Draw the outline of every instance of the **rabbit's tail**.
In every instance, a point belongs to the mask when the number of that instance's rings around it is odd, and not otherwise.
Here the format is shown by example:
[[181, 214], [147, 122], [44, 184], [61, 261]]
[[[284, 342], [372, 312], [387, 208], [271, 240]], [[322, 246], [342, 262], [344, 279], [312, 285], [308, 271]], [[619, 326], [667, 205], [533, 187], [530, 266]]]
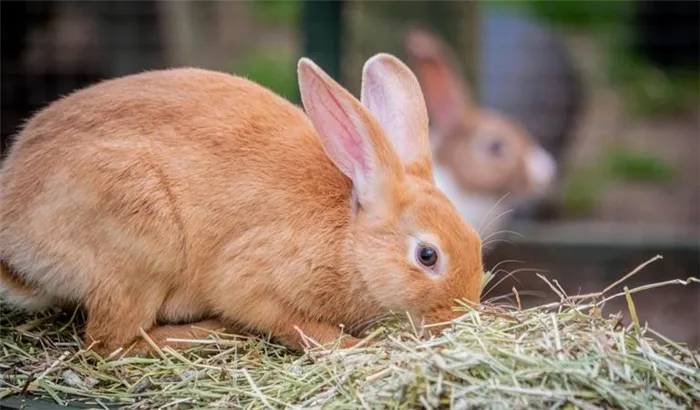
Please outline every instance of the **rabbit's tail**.
[[7, 265], [4, 261], [0, 261], [0, 305], [14, 307], [29, 311], [41, 311], [50, 307], [51, 303], [40, 290], [35, 288], [28, 284]]

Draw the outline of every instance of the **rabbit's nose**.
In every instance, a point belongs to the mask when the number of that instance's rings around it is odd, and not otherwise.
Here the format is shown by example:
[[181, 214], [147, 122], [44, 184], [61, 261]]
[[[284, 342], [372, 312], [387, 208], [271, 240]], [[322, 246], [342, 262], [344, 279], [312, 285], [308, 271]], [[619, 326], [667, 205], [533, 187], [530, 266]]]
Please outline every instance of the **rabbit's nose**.
[[540, 191], [547, 189], [553, 180], [557, 170], [557, 166], [553, 157], [541, 147], [537, 146], [530, 151], [526, 163], [527, 171], [534, 189]]

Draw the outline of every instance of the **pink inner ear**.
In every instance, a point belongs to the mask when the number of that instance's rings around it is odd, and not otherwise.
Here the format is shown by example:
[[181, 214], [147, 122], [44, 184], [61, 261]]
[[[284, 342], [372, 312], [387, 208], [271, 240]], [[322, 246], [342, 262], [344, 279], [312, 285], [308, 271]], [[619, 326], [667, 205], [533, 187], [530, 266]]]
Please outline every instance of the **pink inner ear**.
[[377, 76], [382, 75], [369, 70], [363, 79], [366, 104], [370, 110], [377, 117], [384, 127], [390, 126], [391, 120], [391, 115], [387, 112], [393, 107], [390, 107], [391, 102], [387, 97], [382, 82]]
[[375, 59], [367, 65], [363, 73], [362, 88], [362, 102], [379, 121], [403, 164], [408, 165], [424, 154], [423, 147], [421, 141], [423, 130], [420, 128], [425, 126], [426, 116], [423, 106], [418, 107], [412, 99], [416, 98], [410, 87], [418, 87], [418, 84], [405, 83], [392, 71], [392, 67], [388, 67]]
[[343, 149], [359, 166], [363, 175], [367, 175], [368, 171], [368, 166], [364, 151], [364, 143], [352, 121], [349, 113], [344, 110], [342, 104], [332, 93], [327, 93], [330, 97], [329, 104], [334, 104], [334, 109], [328, 111], [329, 114], [337, 123], [339, 130], [337, 140], [341, 144]]
[[317, 128], [330, 157], [343, 172], [354, 180], [357, 172], [361, 173], [364, 177], [368, 176], [370, 170], [365, 153], [366, 148], [361, 133], [359, 121], [353, 121], [352, 105], [346, 104], [331, 91], [328, 86], [317, 79], [313, 78], [308, 96], [308, 102], [313, 111], [311, 114], [314, 124]]

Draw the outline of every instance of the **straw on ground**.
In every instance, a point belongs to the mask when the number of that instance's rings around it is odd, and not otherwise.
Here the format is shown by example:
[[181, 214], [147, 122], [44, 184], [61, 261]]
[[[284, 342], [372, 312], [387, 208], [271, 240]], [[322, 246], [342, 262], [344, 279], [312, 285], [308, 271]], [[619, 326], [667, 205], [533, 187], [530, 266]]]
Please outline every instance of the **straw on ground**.
[[[553, 282], [551, 287], [561, 298], [560, 302], [523, 310], [515, 306], [497, 306], [488, 304], [475, 310], [463, 304], [464, 315], [454, 321], [452, 330], [437, 338], [424, 339], [399, 315], [371, 329], [369, 338], [377, 342], [352, 349], [313, 348], [303, 355], [295, 355], [269, 341], [236, 335], [212, 334], [211, 338], [183, 352], [164, 347], [155, 358], [100, 358], [81, 343], [81, 314], [54, 312], [30, 317], [3, 309], [1, 321], [0, 396], [42, 395], [60, 404], [78, 401], [97, 407], [158, 408], [191, 407], [375, 409], [454, 408], [612, 408], [635, 409], [698, 408], [700, 401], [700, 354], [654, 333], [635, 317], [631, 324], [623, 324], [620, 315], [601, 316], [600, 304], [613, 297], [626, 297], [632, 312], [635, 292], [651, 288], [656, 284], [607, 295], [618, 283], [603, 292], [570, 298]], [[672, 282], [680, 284], [700, 283], [694, 278]]]

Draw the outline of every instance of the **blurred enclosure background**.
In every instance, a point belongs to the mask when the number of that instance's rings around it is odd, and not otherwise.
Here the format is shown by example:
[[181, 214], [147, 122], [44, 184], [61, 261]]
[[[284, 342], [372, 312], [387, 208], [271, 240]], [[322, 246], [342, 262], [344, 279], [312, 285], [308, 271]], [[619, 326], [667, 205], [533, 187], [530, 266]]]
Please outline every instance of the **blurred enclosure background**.
[[[553, 194], [534, 211], [521, 212], [508, 229], [520, 235], [502, 231], [497, 244], [485, 255], [487, 267], [516, 273], [491, 290], [487, 297], [509, 294], [517, 286], [525, 306], [542, 302], [552, 294], [536, 273], [555, 279], [568, 294], [600, 290], [657, 253], [664, 256], [626, 283], [630, 288], [646, 283], [697, 276], [700, 270], [700, 148], [699, 1], [347, 1], [179, 1], [2, 1], [2, 146], [5, 153], [14, 132], [32, 113], [59, 96], [96, 81], [148, 69], [186, 65], [211, 68], [245, 75], [298, 102], [295, 66], [299, 55], [309, 55], [357, 95], [361, 65], [372, 54], [381, 50], [403, 57], [401, 38], [406, 28], [419, 23], [442, 36], [456, 51], [479, 102], [512, 115], [556, 155], [561, 171]], [[668, 287], [633, 295], [640, 318], [672, 339], [700, 346], [700, 286]], [[608, 304], [605, 312], [629, 311], [623, 298]]]

